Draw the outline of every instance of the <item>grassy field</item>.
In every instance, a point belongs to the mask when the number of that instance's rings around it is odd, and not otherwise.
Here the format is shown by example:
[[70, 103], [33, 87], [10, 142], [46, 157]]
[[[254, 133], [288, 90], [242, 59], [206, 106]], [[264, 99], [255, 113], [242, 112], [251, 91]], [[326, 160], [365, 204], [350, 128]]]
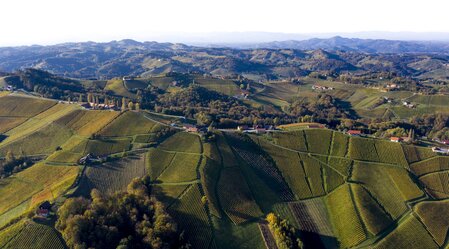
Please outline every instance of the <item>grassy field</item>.
[[195, 79], [195, 83], [210, 90], [216, 91], [224, 94], [229, 96], [233, 96], [238, 94], [240, 93], [240, 89], [237, 85], [237, 84], [230, 80], [213, 79], [211, 78], [196, 77]]
[[410, 214], [398, 227], [379, 242], [373, 248], [377, 249], [400, 248], [409, 248], [424, 249], [439, 248], [425, 228], [419, 220]]
[[122, 79], [111, 79], [113, 80], [108, 80], [104, 90], [113, 92], [115, 95], [119, 96], [123, 96], [129, 98], [134, 98], [135, 96], [135, 95], [128, 91], [125, 87]]
[[446, 239], [449, 226], [449, 216], [447, 211], [449, 207], [449, 200], [444, 200], [442, 201], [429, 201], [418, 203], [414, 208], [415, 211], [419, 218], [433, 237], [439, 246], [443, 246]]

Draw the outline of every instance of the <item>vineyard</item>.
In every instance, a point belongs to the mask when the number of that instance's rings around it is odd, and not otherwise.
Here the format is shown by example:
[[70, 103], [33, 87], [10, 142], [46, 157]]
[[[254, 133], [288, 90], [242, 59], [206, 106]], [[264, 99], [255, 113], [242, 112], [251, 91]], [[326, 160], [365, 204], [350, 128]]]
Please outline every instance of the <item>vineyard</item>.
[[65, 243], [59, 236], [54, 228], [44, 225], [33, 222], [29, 222], [13, 239], [6, 244], [5, 249], [13, 249], [17, 248], [30, 249], [40, 248], [57, 249], [62, 249], [66, 248]]
[[235, 224], [239, 224], [251, 219], [262, 216], [262, 212], [256, 203], [244, 178], [239, 168], [224, 168], [221, 172], [217, 187], [218, 196], [223, 209], [223, 210], [227, 215]]
[[420, 182], [424, 185], [426, 190], [430, 195], [436, 199], [442, 199], [449, 198], [449, 172], [445, 171], [447, 172], [437, 172], [428, 174], [423, 176], [419, 178]]
[[275, 143], [283, 147], [284, 147], [295, 150], [302, 151], [307, 151], [307, 146], [305, 134], [303, 130], [298, 130], [300, 131], [288, 132], [278, 132], [273, 134], [273, 139]]
[[258, 223], [259, 228], [267, 249], [276, 249], [278, 248], [276, 244], [276, 242], [270, 229], [267, 223], [263, 222], [259, 222], [261, 223]]
[[[53, 228], [32, 222], [25, 218], [16, 223], [8, 223], [30, 211], [44, 201], [62, 201], [61, 195], [88, 196], [94, 188], [107, 195], [124, 189], [133, 178], [149, 174], [151, 182], [151, 194], [164, 204], [194, 248], [216, 249], [276, 247], [270, 232], [261, 221], [267, 213], [274, 212], [300, 230], [301, 238], [308, 248], [334, 248], [338, 247], [387, 248], [398, 245], [402, 248], [420, 246], [430, 248], [446, 246], [446, 237], [449, 226], [444, 212], [449, 208], [445, 199], [449, 197], [449, 157], [437, 156], [429, 149], [371, 138], [351, 137], [339, 132], [325, 129], [302, 129], [259, 135], [216, 130], [210, 139], [197, 134], [178, 132], [162, 140], [159, 132], [163, 126], [146, 118], [143, 113], [82, 110], [75, 106], [50, 102], [34, 110], [25, 111], [17, 117], [0, 117], [0, 127], [10, 136], [0, 144], [0, 156], [10, 150], [17, 153], [50, 155], [31, 167], [0, 180], [0, 248], [26, 248], [33, 244], [39, 248], [57, 248], [65, 246]], [[82, 176], [77, 161], [88, 153], [101, 156], [105, 162], [85, 165]], [[53, 244], [42, 244], [41, 237]], [[25, 98], [33, 102], [41, 99]]]
[[180, 226], [184, 228], [188, 237], [194, 248], [204, 249], [208, 249], [213, 241], [213, 236], [211, 226], [208, 215], [204, 206], [201, 202], [201, 194], [198, 185], [192, 185], [168, 210], [171, 215], [179, 222]]
[[330, 155], [335, 156], [341, 157], [345, 157], [347, 153], [349, 140], [349, 136], [339, 132], [333, 132], [333, 134], [331, 146], [330, 151]]
[[296, 202], [290, 202], [288, 205], [291, 210], [293, 214], [297, 224], [299, 224], [299, 229], [305, 236], [304, 240], [319, 247], [320, 245], [319, 241], [321, 241], [321, 246], [325, 245], [327, 247], [335, 247], [336, 240], [331, 240], [334, 236], [326, 208], [325, 204], [322, 198], [315, 198], [307, 200]]
[[156, 132], [160, 126], [149, 119], [145, 118], [144, 114], [133, 112], [128, 111], [128, 112], [123, 113], [119, 116], [112, 122], [110, 123], [101, 130], [100, 133], [103, 136], [128, 136], [140, 134], [146, 134]]
[[323, 129], [306, 129], [308, 130], [304, 130], [306, 137], [308, 147], [308, 151], [314, 153], [322, 154], [326, 155], [329, 154], [329, 149], [331, 144], [332, 134], [333, 133], [331, 130]]
[[9, 117], [1, 117], [0, 115], [0, 133], [4, 133], [17, 126], [21, 124], [27, 120], [27, 118]]
[[193, 153], [202, 153], [201, 143], [200, 140], [199, 136], [183, 132], [179, 132], [171, 136], [163, 142], [160, 144], [159, 148], [164, 149], [168, 151], [180, 152]]
[[384, 211], [382, 207], [370, 194], [363, 186], [354, 184], [350, 184], [356, 206], [359, 211], [362, 220], [366, 227], [368, 232], [374, 235], [378, 234], [386, 228], [392, 223], [391, 217]]
[[402, 222], [399, 226], [373, 247], [373, 248], [378, 249], [401, 248], [407, 248], [426, 249], [439, 248], [425, 228], [418, 219], [411, 215], [409, 215], [404, 222]]
[[430, 173], [445, 170], [449, 170], [449, 157], [445, 157], [439, 156], [438, 157], [434, 157], [418, 162], [414, 163], [410, 165], [410, 169], [412, 170], [415, 175], [420, 176]]
[[88, 196], [90, 195], [90, 191], [94, 188], [105, 194], [111, 194], [120, 191], [126, 190], [127, 185], [131, 182], [131, 180], [137, 177], [141, 177], [145, 175], [145, 155], [133, 155], [128, 157], [114, 161], [105, 163], [101, 165], [96, 165], [88, 166], [81, 180], [75, 195]]
[[156, 179], [162, 182], [162, 183], [166, 182], [171, 183], [177, 182], [190, 181], [194, 180], [198, 178], [197, 170], [201, 161], [201, 156], [197, 155], [178, 153], [176, 153], [173, 159], [167, 168], [164, 169], [161, 173]]
[[432, 157], [435, 156], [435, 153], [433, 152], [428, 148], [424, 148], [415, 146], [407, 145], [403, 145], [402, 144], [404, 153], [408, 162], [408, 163], [412, 164], [412, 163], [427, 159]]
[[[354, 165], [354, 169], [352, 177], [353, 181], [359, 182], [364, 185], [369, 192], [375, 197], [391, 216], [395, 219], [399, 217], [406, 212], [407, 208], [404, 202], [405, 200], [402, 196], [401, 190], [390, 177], [387, 170], [386, 170], [388, 166], [377, 165], [375, 166], [371, 164], [359, 162], [355, 162]], [[372, 177], [374, 175], [377, 177]]]
[[449, 203], [448, 199], [443, 201], [430, 201], [418, 203], [414, 208], [415, 211], [427, 229], [431, 234], [439, 245], [439, 246], [443, 246], [445, 242], [447, 234], [449, 227], [449, 216], [447, 212], [447, 208], [449, 207]]
[[21, 155], [22, 154], [27, 155], [50, 154], [56, 150], [56, 148], [66, 142], [72, 135], [72, 134], [69, 130], [54, 124], [50, 124], [37, 131], [26, 136], [16, 140], [4, 146], [0, 147], [0, 155], [5, 155], [9, 151], [17, 155]]
[[77, 110], [57, 120], [58, 121], [55, 122], [72, 130], [77, 134], [84, 136], [90, 136], [97, 132], [116, 118], [120, 114], [117, 112], [105, 111], [91, 110], [93, 111]]
[[367, 238], [367, 234], [364, 230], [363, 224], [358, 215], [357, 210], [353, 202], [350, 191], [350, 185], [346, 184], [340, 187], [328, 195], [327, 195], [325, 199], [326, 205], [329, 211], [331, 223], [332, 224], [340, 242], [340, 248], [346, 248], [355, 246], [359, 244]]
[[15, 117], [23, 117], [28, 118], [36, 115], [48, 109], [56, 104], [58, 102], [53, 101], [35, 98], [16, 95], [11, 95], [7, 96], [3, 96], [0, 100], [0, 116]]

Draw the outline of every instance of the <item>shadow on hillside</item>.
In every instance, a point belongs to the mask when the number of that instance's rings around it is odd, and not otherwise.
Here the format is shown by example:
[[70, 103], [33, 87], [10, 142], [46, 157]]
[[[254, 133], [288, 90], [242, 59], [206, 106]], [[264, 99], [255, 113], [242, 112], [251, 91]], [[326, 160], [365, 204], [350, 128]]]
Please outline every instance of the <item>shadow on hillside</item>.
[[360, 118], [358, 114], [356, 112], [352, 107], [352, 104], [350, 102], [340, 99], [335, 98], [337, 107], [346, 110], [350, 118], [354, 119], [358, 119]]
[[335, 237], [322, 235], [313, 232], [301, 231], [301, 238], [303, 242], [306, 249], [317, 249], [324, 248], [328, 249], [332, 248], [339, 248], [339, 243], [337, 239]]

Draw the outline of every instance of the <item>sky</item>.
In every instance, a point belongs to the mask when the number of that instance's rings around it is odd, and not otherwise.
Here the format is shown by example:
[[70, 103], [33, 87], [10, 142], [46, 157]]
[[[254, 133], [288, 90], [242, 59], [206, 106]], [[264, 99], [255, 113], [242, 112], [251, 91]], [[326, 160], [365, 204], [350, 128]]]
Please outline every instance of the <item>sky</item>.
[[0, 2], [0, 46], [9, 46], [39, 44], [52, 44], [64, 42], [93, 41], [101, 42], [128, 38], [143, 41], [147, 40], [168, 41], [189, 39], [193, 36], [206, 36], [210, 33], [240, 32], [243, 37], [245, 32], [308, 33], [346, 33], [366, 31], [399, 32], [449, 32], [449, 0], [428, 0], [424, 1], [408, 0], [260, 0], [125, 0], [114, 0], [4, 0]]

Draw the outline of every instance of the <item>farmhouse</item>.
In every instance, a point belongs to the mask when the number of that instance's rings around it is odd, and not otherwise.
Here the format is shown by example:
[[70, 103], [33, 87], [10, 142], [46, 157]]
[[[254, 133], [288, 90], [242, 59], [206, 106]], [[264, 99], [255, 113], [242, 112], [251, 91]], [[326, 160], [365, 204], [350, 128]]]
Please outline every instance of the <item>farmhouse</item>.
[[348, 130], [347, 133], [348, 135], [353, 136], [358, 136], [362, 135], [362, 132], [359, 130]]
[[36, 211], [36, 213], [39, 217], [43, 217], [44, 218], [48, 217], [50, 213], [51, 205], [49, 201], [44, 201], [46, 202], [41, 203]]
[[335, 89], [333, 87], [329, 87], [318, 85], [313, 85], [312, 88], [314, 90], [321, 90], [325, 91], [327, 90], [331, 90]]
[[409, 108], [413, 108], [416, 106], [411, 103], [406, 101], [405, 101], [403, 101], [403, 105]]
[[436, 153], [449, 154], [449, 149], [446, 148], [432, 147], [432, 151]]
[[193, 125], [185, 124], [183, 127], [184, 130], [188, 132], [198, 132], [198, 128], [197, 127]]
[[402, 138], [398, 137], [390, 137], [390, 141], [393, 142], [398, 142], [402, 141]]

